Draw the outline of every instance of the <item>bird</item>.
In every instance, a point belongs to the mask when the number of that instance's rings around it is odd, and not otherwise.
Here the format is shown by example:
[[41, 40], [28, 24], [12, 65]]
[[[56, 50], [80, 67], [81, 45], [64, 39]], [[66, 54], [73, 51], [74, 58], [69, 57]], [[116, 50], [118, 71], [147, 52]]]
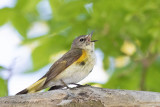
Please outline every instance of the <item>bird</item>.
[[93, 33], [93, 32], [87, 35], [83, 35], [79, 36], [73, 40], [70, 50], [64, 54], [61, 58], [56, 61], [53, 64], [49, 69], [47, 73], [36, 82], [32, 84], [32, 85], [17, 93], [16, 95], [32, 93], [34, 93], [46, 88], [50, 88], [57, 85], [57, 86], [61, 86], [60, 85], [68, 87], [69, 84], [75, 84], [81, 81], [82, 80], [92, 71], [96, 61], [95, 50], [94, 45], [97, 40], [91, 40]]

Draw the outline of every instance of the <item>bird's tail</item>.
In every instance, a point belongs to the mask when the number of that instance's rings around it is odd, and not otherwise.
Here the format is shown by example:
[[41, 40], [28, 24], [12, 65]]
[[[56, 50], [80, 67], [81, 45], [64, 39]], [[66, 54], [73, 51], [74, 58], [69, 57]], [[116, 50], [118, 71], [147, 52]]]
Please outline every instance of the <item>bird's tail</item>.
[[39, 80], [33, 84], [29, 87], [17, 93], [16, 95], [25, 94], [30, 93], [34, 93], [42, 89], [43, 86], [46, 80], [46, 76], [45, 78], [43, 78]]

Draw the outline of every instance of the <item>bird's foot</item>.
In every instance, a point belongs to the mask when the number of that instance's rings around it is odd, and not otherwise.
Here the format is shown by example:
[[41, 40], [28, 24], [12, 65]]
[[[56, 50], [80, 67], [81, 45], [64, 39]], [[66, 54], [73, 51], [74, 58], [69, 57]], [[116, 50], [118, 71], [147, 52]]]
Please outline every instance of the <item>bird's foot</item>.
[[76, 85], [76, 86], [72, 88], [68, 87], [68, 85], [67, 84], [63, 85], [56, 85], [51, 87], [48, 91], [60, 89], [62, 89], [66, 87], [67, 89], [71, 89], [83, 87], [89, 86], [91, 86], [87, 84], [83, 85], [74, 83], [71, 83], [71, 85]]
[[91, 86], [87, 84], [83, 85], [74, 83], [71, 84], [76, 85], [75, 89], [76, 88], [85, 87], [87, 86]]
[[48, 91], [53, 90], [61, 89], [65, 87], [61, 85], [54, 85], [56, 86], [52, 86]]

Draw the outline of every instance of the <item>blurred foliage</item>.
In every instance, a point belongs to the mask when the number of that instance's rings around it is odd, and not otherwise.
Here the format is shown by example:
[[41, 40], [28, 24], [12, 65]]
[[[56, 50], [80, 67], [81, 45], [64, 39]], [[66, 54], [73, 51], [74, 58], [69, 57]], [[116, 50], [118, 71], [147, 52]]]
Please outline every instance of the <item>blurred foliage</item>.
[[8, 92], [7, 86], [7, 82], [2, 78], [0, 78], [0, 85], [1, 83], [0, 88], [0, 98], [2, 96], [6, 96], [8, 94], [7, 90]]
[[[51, 16], [48, 20], [45, 20], [40, 17], [40, 14], [37, 9], [37, 6], [41, 0], [17, 0], [17, 5], [13, 8], [4, 8], [0, 10], [0, 25], [3, 25], [9, 21], [14, 27], [22, 36], [22, 45], [33, 46], [32, 52], [33, 66], [33, 72], [38, 70], [50, 63], [51, 63], [50, 58], [55, 54], [61, 51], [68, 50], [70, 47], [72, 41], [76, 36], [89, 33], [93, 30], [95, 30], [94, 37], [100, 41], [96, 43], [96, 48], [101, 49], [104, 54], [104, 68], [106, 71], [109, 65], [109, 56], [116, 58], [121, 57], [128, 56], [129, 61], [123, 65], [117, 66], [114, 72], [110, 77], [108, 82], [102, 85], [103, 87], [108, 88], [128, 89], [135, 90], [141, 90], [160, 91], [158, 84], [160, 83], [160, 69], [160, 57], [159, 59], [160, 45], [160, 1], [158, 0], [111, 0], [68, 0], [46, 0], [50, 5], [52, 11]], [[50, 31], [46, 34], [42, 36], [29, 38], [27, 32], [34, 22], [41, 21], [43, 20], [49, 27]], [[119, 63], [125, 62], [126, 60], [122, 58]], [[128, 47], [123, 47], [124, 43]]]
[[0, 66], [0, 71], [7, 69], [6, 68], [2, 66]]

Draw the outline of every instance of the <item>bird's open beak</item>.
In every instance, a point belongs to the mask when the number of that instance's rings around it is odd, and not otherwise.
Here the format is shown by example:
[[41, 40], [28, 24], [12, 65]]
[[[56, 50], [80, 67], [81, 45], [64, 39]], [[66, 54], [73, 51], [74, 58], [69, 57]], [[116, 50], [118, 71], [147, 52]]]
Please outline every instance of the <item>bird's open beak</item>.
[[97, 40], [91, 40], [92, 36], [94, 31], [93, 31], [88, 35], [87, 36], [88, 41], [93, 42], [99, 41]]

